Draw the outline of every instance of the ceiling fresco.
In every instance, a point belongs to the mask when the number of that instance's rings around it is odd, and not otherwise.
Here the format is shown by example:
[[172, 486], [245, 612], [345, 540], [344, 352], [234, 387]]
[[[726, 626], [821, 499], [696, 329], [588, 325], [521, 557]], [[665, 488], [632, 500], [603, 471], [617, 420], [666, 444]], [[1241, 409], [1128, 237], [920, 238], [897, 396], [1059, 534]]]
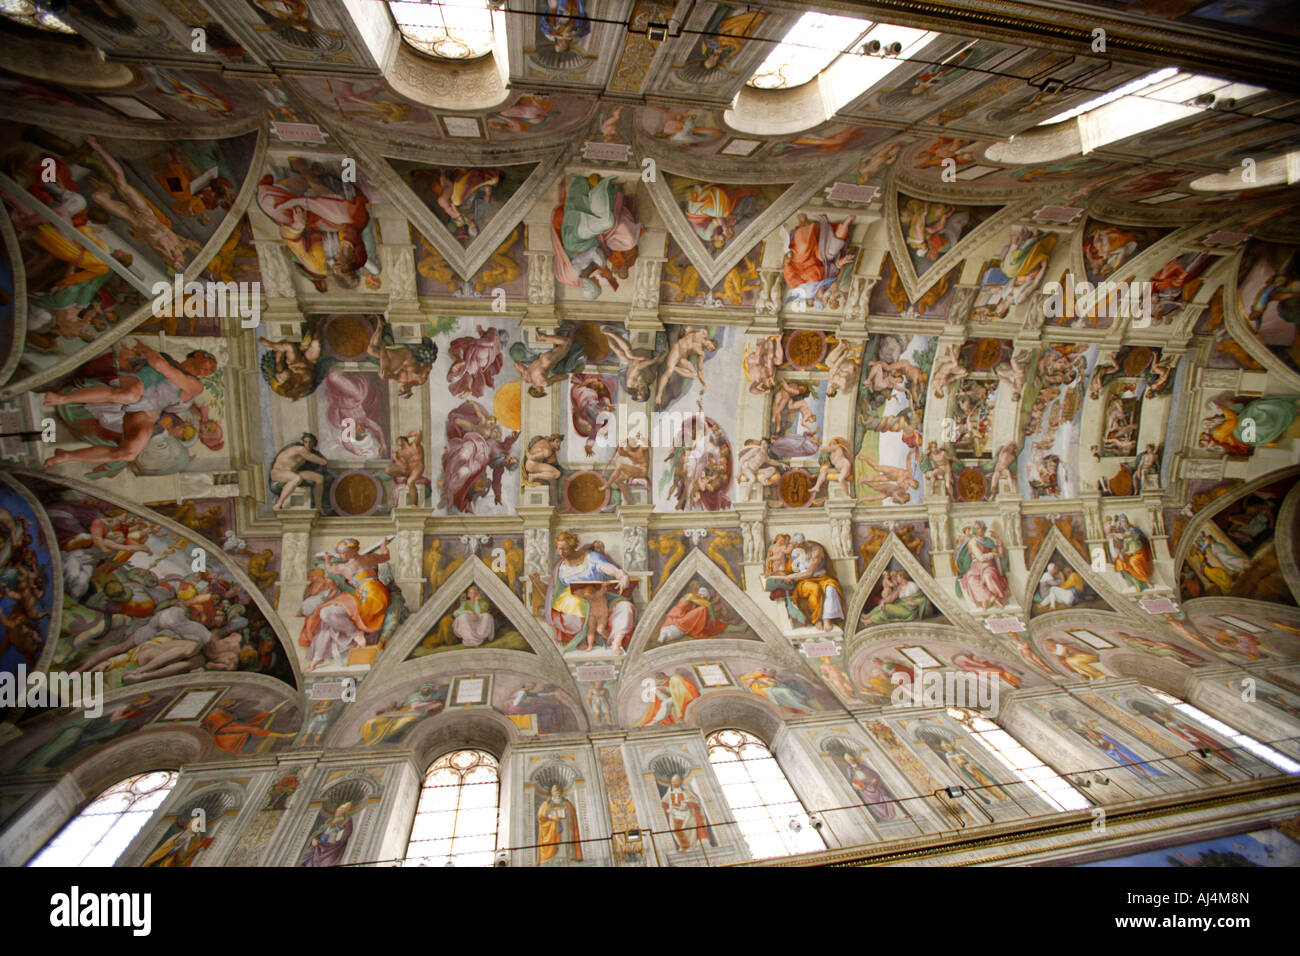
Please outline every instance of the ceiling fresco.
[[[744, 85], [801, 10], [620, 0], [501, 15], [496, 54], [445, 63], [404, 48], [386, 17], [353, 19], [354, 3], [162, 2], [92, 4], [68, 21], [111, 54], [103, 77], [51, 71], [59, 53], [17, 34], [0, 80], [8, 106], [0, 162], [0, 620], [6, 623], [0, 666], [105, 672], [111, 710], [77, 742], [56, 736], [51, 719], [11, 710], [5, 767], [58, 768], [85, 745], [156, 721], [191, 686], [218, 694], [196, 724], [213, 759], [294, 746], [295, 735], [351, 749], [398, 745], [457, 707], [492, 712], [526, 737], [680, 725], [713, 700], [747, 699], [784, 719], [882, 706], [920, 667], [996, 676], [1007, 693], [1130, 675], [1134, 658], [1189, 668], [1284, 662], [1297, 656], [1300, 439], [1300, 188], [1282, 183], [1205, 191], [1195, 182], [1297, 149], [1297, 101], [1278, 90], [1054, 160], [1034, 158], [1038, 124], [1143, 74], [1143, 61], [937, 30], [915, 57], [828, 113], [796, 96]], [[1277, 5], [1105, 3], [1090, 6], [1255, 37], [1291, 30]], [[350, 678], [366, 705], [344, 715], [312, 708], [311, 685]], [[655, 42], [623, 25], [685, 15], [687, 29]], [[912, 739], [942, 750], [940, 737], [918, 724]], [[255, 728], [238, 739], [212, 716]]]

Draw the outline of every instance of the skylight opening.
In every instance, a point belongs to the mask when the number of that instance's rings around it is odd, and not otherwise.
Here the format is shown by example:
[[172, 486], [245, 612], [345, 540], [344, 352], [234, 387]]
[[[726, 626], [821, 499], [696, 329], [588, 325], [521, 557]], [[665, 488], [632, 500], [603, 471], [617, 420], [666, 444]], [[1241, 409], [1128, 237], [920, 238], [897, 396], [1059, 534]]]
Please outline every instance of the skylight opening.
[[768, 56], [749, 80], [748, 85], [760, 89], [791, 89], [809, 82], [841, 53], [853, 48], [873, 25], [872, 21], [855, 18], [808, 12], [803, 15], [780, 43], [773, 48]]
[[20, 24], [49, 32], [72, 34], [77, 33], [68, 23], [47, 9], [44, 5], [26, 0], [0, 0], [0, 16]]
[[1144, 685], [1148, 692], [1177, 711], [1208, 728], [1224, 738], [1231, 740], [1260, 759], [1289, 774], [1300, 774], [1300, 764], [1274, 749], [1206, 713], [1198, 708], [1156, 688]]
[[1156, 83], [1162, 82], [1176, 75], [1179, 71], [1174, 67], [1168, 67], [1135, 79], [1122, 86], [1039, 123], [1038, 126], [1047, 126], [1076, 117], [1104, 105], [1147, 88]]
[[477, 58], [491, 51], [494, 41], [492, 14], [485, 0], [389, 0], [389, 9], [405, 40], [420, 51], [443, 59], [462, 60]]
[[[826, 88], [832, 101], [832, 111], [836, 112], [865, 91], [876, 85], [914, 56], [921, 52], [937, 34], [929, 31], [883, 23], [874, 25], [854, 44], [855, 49], [861, 44], [878, 41], [883, 52], [878, 54], [850, 53], [840, 56], [826, 71]], [[887, 53], [896, 43], [899, 50], [895, 53]]]
[[1237, 101], [1264, 92], [1264, 88], [1214, 77], [1184, 73], [1170, 67], [1145, 75], [1121, 87], [1044, 121], [1041, 127], [1077, 118], [1082, 155], [1104, 146], [1205, 112], [1216, 102]]

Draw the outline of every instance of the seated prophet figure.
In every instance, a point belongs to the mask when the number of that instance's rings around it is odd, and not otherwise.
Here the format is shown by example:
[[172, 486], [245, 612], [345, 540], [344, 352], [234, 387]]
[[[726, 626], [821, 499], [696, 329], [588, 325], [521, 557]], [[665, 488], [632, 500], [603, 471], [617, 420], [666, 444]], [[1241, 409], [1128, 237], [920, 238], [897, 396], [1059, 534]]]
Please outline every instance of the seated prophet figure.
[[215, 356], [203, 350], [191, 351], [181, 363], [138, 341], [118, 349], [117, 376], [108, 383], [75, 388], [68, 392], [46, 391], [43, 403], [48, 406], [81, 405], [98, 423], [102, 443], [72, 450], [59, 449], [43, 463], [46, 470], [68, 462], [134, 462], [147, 447], [164, 413], [185, 411], [205, 389], [203, 379], [216, 373], [218, 366]]
[[922, 619], [928, 609], [928, 599], [917, 584], [911, 580], [905, 572], [886, 570], [882, 576], [880, 597], [875, 607], [862, 616], [862, 625], [869, 625], [914, 621]]
[[667, 614], [658, 636], [658, 643], [668, 643], [686, 638], [701, 639], [731, 632], [745, 630], [745, 625], [731, 622], [725, 606], [721, 606], [710, 589], [702, 585], [693, 591], [683, 595]]
[[583, 859], [576, 813], [573, 803], [565, 797], [563, 788], [557, 783], [552, 785], [548, 798], [542, 802], [538, 810], [537, 865], [543, 865], [558, 857], [561, 844], [566, 847], [567, 862], [579, 862]]
[[493, 639], [495, 632], [495, 620], [492, 614], [490, 605], [476, 585], [471, 585], [466, 591], [461, 601], [452, 613], [453, 617], [452, 631], [466, 647], [477, 647]]
[[630, 596], [634, 586], [628, 574], [604, 554], [603, 546], [598, 542], [580, 546], [576, 536], [566, 531], [556, 536], [555, 546], [559, 559], [554, 567], [549, 587], [534, 573], [533, 584], [549, 596], [547, 618], [555, 629], [557, 641], [565, 652], [575, 649], [592, 650], [597, 637], [601, 638], [611, 653], [621, 653], [633, 630], [635, 613]]
[[[763, 584], [773, 600], [784, 600], [792, 622], [796, 626], [813, 626], [825, 632], [833, 629], [832, 621], [843, 621], [845, 611], [842, 591], [838, 581], [828, 570], [828, 558], [824, 547], [816, 542], [807, 542], [801, 533], [795, 533], [789, 538], [790, 550], [779, 555], [769, 549], [768, 572]], [[773, 549], [777, 549], [777, 541], [773, 542]]]

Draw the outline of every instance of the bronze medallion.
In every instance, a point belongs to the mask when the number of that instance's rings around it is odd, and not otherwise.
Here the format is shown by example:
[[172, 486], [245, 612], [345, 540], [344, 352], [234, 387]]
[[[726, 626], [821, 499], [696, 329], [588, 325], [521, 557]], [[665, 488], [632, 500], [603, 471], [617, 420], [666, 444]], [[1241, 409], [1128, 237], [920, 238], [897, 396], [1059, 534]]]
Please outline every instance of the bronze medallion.
[[810, 475], [802, 469], [793, 469], [781, 475], [778, 484], [778, 493], [781, 500], [787, 507], [797, 508], [805, 506], [812, 500], [811, 489], [813, 483]]
[[1133, 494], [1133, 474], [1128, 464], [1122, 464], [1118, 473], [1107, 482], [1109, 488], [1112, 495], [1123, 497]]
[[337, 315], [329, 318], [324, 335], [326, 343], [334, 353], [345, 359], [355, 359], [365, 354], [373, 331], [373, 320], [360, 315]]
[[798, 330], [787, 334], [785, 345], [786, 355], [790, 365], [801, 370], [814, 369], [822, 360], [826, 353], [826, 339], [824, 333], [812, 330]]
[[575, 325], [574, 332], [575, 339], [590, 363], [597, 363], [603, 361], [610, 353], [610, 348], [604, 334], [601, 323], [597, 322], [580, 322]]
[[986, 489], [985, 475], [982, 470], [977, 467], [968, 467], [959, 474], [956, 481], [958, 497], [964, 501], [984, 500]]
[[592, 513], [600, 511], [607, 502], [609, 489], [603, 478], [594, 471], [585, 471], [572, 476], [565, 485], [564, 494], [571, 510], [581, 513]]
[[343, 515], [356, 516], [369, 514], [378, 504], [380, 497], [380, 489], [374, 477], [366, 472], [352, 472], [340, 478], [332, 487], [330, 493], [336, 510]]
[[1135, 347], [1130, 349], [1124, 357], [1123, 369], [1125, 376], [1138, 377], [1150, 364], [1153, 356], [1153, 350], [1145, 347]]
[[991, 338], [975, 339], [970, 345], [970, 366], [972, 371], [988, 371], [997, 365], [1002, 356], [1004, 346], [1002, 340]]

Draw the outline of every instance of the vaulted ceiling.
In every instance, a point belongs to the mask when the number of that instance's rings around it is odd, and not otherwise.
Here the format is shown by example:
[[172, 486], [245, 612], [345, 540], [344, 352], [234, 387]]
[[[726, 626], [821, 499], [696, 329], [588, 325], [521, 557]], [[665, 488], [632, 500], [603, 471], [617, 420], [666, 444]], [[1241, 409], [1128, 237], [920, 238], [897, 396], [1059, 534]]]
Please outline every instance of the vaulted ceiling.
[[[533, 732], [562, 733], [650, 721], [642, 691], [673, 666], [723, 660], [737, 684], [767, 668], [802, 680], [810, 710], [869, 703], [888, 689], [899, 646], [920, 644], [945, 667], [997, 660], [1027, 686], [1092, 678], [1058, 662], [1063, 629], [1085, 621], [1112, 651], [1163, 656], [1131, 639], [1144, 628], [1202, 635], [1181, 663], [1259, 658], [1211, 630], [1234, 597], [1277, 657], [1295, 658], [1296, 516], [1300, 206], [1295, 59], [1280, 4], [824, 4], [826, 11], [932, 31], [878, 80], [852, 88], [880, 60], [850, 50], [804, 87], [763, 91], [745, 83], [807, 7], [628, 0], [506, 5], [495, 14], [493, 53], [445, 62], [407, 46], [379, 0], [143, 2], [78, 5], [67, 37], [6, 24], [0, 81], [7, 117], [0, 163], [3, 315], [0, 346], [0, 504], [8, 526], [5, 667], [102, 667], [117, 698], [219, 682], [259, 714], [278, 704], [287, 747], [308, 713], [311, 682], [352, 677], [389, 705], [460, 674], [492, 675], [487, 705], [509, 715], [526, 687], [555, 695]], [[1097, 117], [1040, 124], [1167, 66], [1229, 83], [1170, 122], [1115, 139]], [[804, 561], [835, 581], [810, 595], [776, 585]], [[209, 635], [198, 652], [164, 613], [176, 604]], [[342, 747], [372, 743], [357, 711], [332, 732]], [[996, 575], [969, 574], [980, 547], [1003, 549]], [[173, 643], [147, 653], [131, 635], [144, 621]], [[615, 692], [607, 712], [591, 701], [595, 684]]]

